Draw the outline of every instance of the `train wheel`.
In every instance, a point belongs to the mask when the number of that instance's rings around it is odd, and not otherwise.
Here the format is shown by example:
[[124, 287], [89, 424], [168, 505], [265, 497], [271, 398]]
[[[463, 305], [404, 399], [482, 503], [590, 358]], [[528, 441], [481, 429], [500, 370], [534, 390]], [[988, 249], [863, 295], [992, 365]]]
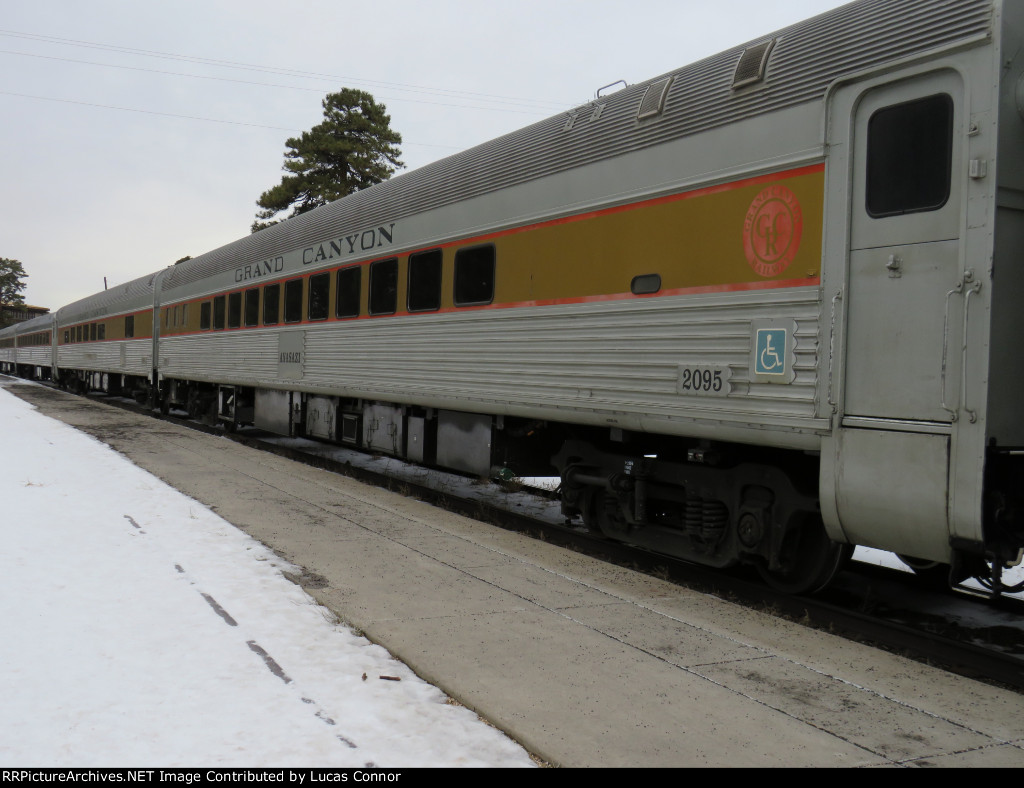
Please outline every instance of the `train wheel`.
[[600, 510], [603, 505], [604, 492], [597, 488], [589, 488], [582, 498], [581, 515], [585, 525], [592, 536], [598, 538], [606, 538], [600, 524]]
[[812, 520], [788, 533], [780, 551], [780, 568], [771, 570], [767, 564], [758, 564], [758, 571], [767, 584], [776, 590], [789, 594], [815, 593], [826, 587], [852, 556], [853, 546], [833, 542], [828, 536], [820, 520]]
[[603, 489], [595, 488], [586, 496], [583, 512], [583, 519], [589, 530], [594, 536], [612, 539], [625, 539], [630, 531], [629, 525], [622, 515], [618, 500], [614, 494]]
[[188, 391], [187, 400], [187, 413], [191, 419], [198, 419], [200, 415], [201, 410], [198, 391], [193, 388]]

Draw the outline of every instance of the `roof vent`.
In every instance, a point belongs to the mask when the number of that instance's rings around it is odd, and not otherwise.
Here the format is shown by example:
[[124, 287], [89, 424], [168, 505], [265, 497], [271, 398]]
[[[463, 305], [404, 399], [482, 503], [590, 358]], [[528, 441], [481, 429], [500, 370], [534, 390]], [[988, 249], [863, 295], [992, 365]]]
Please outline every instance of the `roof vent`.
[[764, 80], [768, 62], [777, 40], [774, 38], [743, 50], [735, 71], [732, 86], [735, 89], [758, 83]]
[[637, 116], [637, 120], [642, 120], [660, 115], [663, 111], [668, 90], [672, 82], [672, 77], [667, 77], [650, 85], [647, 90], [640, 105]]

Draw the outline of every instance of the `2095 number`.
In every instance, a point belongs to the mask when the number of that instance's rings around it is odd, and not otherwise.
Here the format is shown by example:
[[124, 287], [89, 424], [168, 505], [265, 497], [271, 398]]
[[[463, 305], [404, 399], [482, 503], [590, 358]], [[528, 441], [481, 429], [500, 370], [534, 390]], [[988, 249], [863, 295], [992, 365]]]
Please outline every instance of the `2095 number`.
[[730, 377], [732, 372], [729, 367], [694, 365], [694, 366], [679, 366], [678, 391], [681, 395], [723, 397], [728, 396], [731, 391]]

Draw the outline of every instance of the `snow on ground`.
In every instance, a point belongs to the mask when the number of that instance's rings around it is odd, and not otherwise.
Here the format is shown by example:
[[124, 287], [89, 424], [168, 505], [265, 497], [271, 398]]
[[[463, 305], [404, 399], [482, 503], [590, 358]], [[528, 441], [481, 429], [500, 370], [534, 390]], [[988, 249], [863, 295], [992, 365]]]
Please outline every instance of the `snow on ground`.
[[421, 680], [384, 650], [349, 632], [281, 573], [293, 569], [259, 543], [93, 439], [34, 411], [32, 407], [0, 388], [0, 541], [0, 766], [293, 766], [298, 767], [531, 766], [529, 756], [516, 744]]

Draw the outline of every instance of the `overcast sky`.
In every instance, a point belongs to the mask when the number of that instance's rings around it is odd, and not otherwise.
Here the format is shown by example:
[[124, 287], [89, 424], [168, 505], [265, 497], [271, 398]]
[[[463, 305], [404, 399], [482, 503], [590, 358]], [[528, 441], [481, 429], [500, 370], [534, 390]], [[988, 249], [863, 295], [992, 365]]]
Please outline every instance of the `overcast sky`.
[[54, 309], [99, 290], [157, 270], [186, 255], [198, 255], [248, 234], [259, 194], [280, 180], [285, 140], [321, 121], [323, 96], [344, 86], [367, 90], [388, 107], [394, 128], [403, 135], [403, 160], [410, 170], [588, 101], [599, 87], [620, 80], [640, 82], [843, 4], [835, 0], [547, 0], [391, 0], [385, 3], [309, 0], [0, 0], [0, 257], [20, 259], [29, 273], [26, 302]]

